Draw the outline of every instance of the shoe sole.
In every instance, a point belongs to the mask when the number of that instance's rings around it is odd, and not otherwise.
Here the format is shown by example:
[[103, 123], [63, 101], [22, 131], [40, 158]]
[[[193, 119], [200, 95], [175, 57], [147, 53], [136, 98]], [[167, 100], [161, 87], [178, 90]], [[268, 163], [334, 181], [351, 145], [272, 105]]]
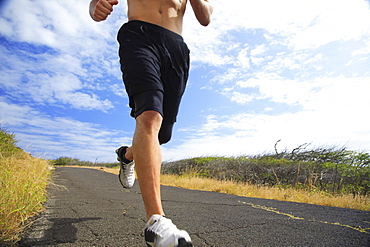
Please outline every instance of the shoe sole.
[[191, 247], [194, 245], [190, 242], [188, 242], [183, 238], [182, 238], [178, 240], [178, 246], [176, 247]]
[[[177, 247], [193, 247], [193, 246], [192, 242], [187, 242], [184, 238], [180, 238], [178, 241], [178, 243]], [[152, 247], [155, 245], [147, 243], [147, 247]]]

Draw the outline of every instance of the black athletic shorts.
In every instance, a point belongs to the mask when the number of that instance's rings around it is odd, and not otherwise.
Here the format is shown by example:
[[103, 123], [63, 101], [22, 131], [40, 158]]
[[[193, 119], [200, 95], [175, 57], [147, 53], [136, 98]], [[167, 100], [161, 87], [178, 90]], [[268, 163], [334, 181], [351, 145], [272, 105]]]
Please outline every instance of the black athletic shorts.
[[117, 39], [120, 45], [119, 52], [122, 73], [125, 86], [129, 99], [129, 105], [132, 109], [131, 116], [135, 118], [145, 111], [152, 110], [159, 112], [163, 118], [163, 122], [171, 123], [173, 124], [176, 120], [181, 99], [184, 92], [188, 77], [189, 67], [189, 50], [182, 37], [176, 33], [162, 27], [146, 22], [134, 20], [124, 24], [119, 31]]

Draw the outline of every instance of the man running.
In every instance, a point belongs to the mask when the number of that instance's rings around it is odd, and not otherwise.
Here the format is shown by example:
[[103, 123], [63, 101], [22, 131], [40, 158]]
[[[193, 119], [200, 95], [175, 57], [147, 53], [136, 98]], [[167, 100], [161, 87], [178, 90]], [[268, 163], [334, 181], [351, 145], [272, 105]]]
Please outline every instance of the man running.
[[[128, 22], [124, 24], [118, 32], [119, 54], [123, 79], [128, 96], [131, 110], [131, 115], [136, 121], [136, 126], [131, 147], [123, 146], [116, 150], [121, 166], [119, 177], [121, 184], [126, 188], [132, 187], [135, 181], [134, 172], [135, 166], [148, 221], [145, 231], [145, 239], [148, 246], [161, 246], [165, 247], [174, 246], [193, 246], [190, 237], [186, 231], [180, 230], [166, 217], [162, 207], [160, 189], [160, 173], [162, 159], [160, 145], [168, 142], [171, 138], [173, 125], [176, 120], [180, 102], [187, 82], [189, 69], [189, 50], [182, 37], [183, 19], [188, 0], [127, 0], [128, 12]], [[114, 5], [118, 4], [118, 0], [92, 0], [90, 4], [90, 15], [94, 21], [103, 21], [112, 13]], [[208, 0], [189, 0], [195, 16], [201, 25], [206, 26], [210, 23], [213, 9]]]

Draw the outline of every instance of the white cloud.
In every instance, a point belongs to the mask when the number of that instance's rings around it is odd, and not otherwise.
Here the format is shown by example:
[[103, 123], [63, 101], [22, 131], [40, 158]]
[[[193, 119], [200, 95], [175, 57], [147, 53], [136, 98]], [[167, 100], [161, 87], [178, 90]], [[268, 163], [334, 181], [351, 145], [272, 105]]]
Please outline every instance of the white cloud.
[[[5, 5], [5, 9], [2, 10], [2, 17], [0, 20], [1, 33], [11, 39], [19, 41], [48, 46], [57, 49], [70, 50], [75, 51], [87, 45], [82, 40], [90, 40], [93, 36], [96, 40], [95, 45], [105, 37], [109, 37], [112, 32], [116, 32], [116, 27], [105, 23], [98, 25], [90, 19], [88, 12], [88, 1], [82, 1], [72, 2], [59, 0], [49, 1], [13, 0]], [[104, 46], [99, 47], [104, 49]]]
[[238, 55], [237, 57], [237, 61], [235, 65], [238, 66], [239, 66], [243, 69], [249, 69], [250, 67], [250, 59], [248, 54], [249, 50], [248, 48], [245, 48], [240, 50]]
[[359, 49], [355, 50], [352, 52], [352, 56], [356, 57], [357, 56], [366, 55], [370, 55], [370, 39], [369, 39], [365, 42], [365, 46]]
[[[0, 125], [12, 132], [16, 132], [16, 138], [20, 140], [20, 145], [27, 148], [29, 152], [45, 156], [45, 158], [56, 158], [62, 156], [73, 157], [77, 157], [82, 160], [94, 161], [96, 158], [100, 161], [114, 161], [115, 157], [114, 150], [123, 143], [130, 143], [131, 137], [126, 133], [116, 130], [109, 130], [98, 124], [78, 121], [70, 118], [62, 117], [52, 117], [29, 106], [24, 106], [8, 103], [4, 97], [0, 97]], [[44, 150], [48, 150], [46, 154]]]
[[253, 101], [257, 99], [258, 97], [258, 95], [249, 93], [248, 94], [242, 93], [235, 91], [234, 91], [230, 93], [232, 94], [226, 94], [231, 96], [230, 99], [233, 102], [235, 102], [239, 104], [245, 104]]
[[365, 1], [360, 1], [341, 0], [337, 1], [318, 1], [313, 5], [318, 8], [314, 10], [317, 14], [314, 23], [293, 36], [289, 42], [297, 49], [303, 49], [322, 46], [333, 41], [342, 40], [358, 39], [360, 37], [365, 34], [369, 34], [370, 27], [369, 4]]
[[38, 73], [24, 72], [22, 77], [15, 75], [15, 78], [9, 78], [9, 81], [6, 80], [0, 84], [3, 84], [7, 90], [7, 93], [14, 98], [31, 98], [33, 102], [37, 102], [41, 104], [47, 103], [48, 104], [65, 104], [77, 109], [94, 110], [92, 109], [106, 111], [114, 107], [109, 99], [102, 100], [95, 93], [89, 92], [82, 92], [79, 90], [83, 90], [83, 86], [79, 78], [75, 74], [69, 73], [51, 75], [47, 73]]
[[365, 121], [364, 117], [359, 116], [354, 120], [346, 119], [345, 114], [340, 116], [336, 115], [334, 120], [331, 118], [334, 114], [323, 114], [329, 112], [324, 112], [316, 113], [312, 111], [302, 111], [296, 114], [288, 113], [275, 116], [263, 114], [254, 115], [248, 114], [242, 114], [227, 116], [219, 116], [206, 123], [202, 129], [200, 136], [191, 132], [185, 134], [190, 137], [185, 139], [182, 145], [171, 148], [163, 147], [164, 157], [165, 160], [174, 160], [185, 158], [200, 156], [216, 155], [229, 156], [248, 155], [265, 152], [271, 152], [276, 141], [281, 139], [284, 146], [290, 149], [292, 149], [303, 143], [311, 143], [314, 145], [326, 145], [330, 146], [335, 145], [345, 145], [349, 148], [355, 150], [368, 149], [367, 143], [370, 132], [369, 128], [362, 123], [357, 122]]
[[[119, 68], [117, 54], [117, 43], [114, 38], [118, 28], [115, 22], [119, 15], [107, 22], [98, 24], [92, 21], [88, 13], [88, 1], [69, 2], [65, 1], [54, 1], [50, 2], [23, 0], [14, 0], [5, 5], [0, 18], [0, 33], [10, 40], [24, 43], [17, 48], [15, 46], [1, 47], [1, 53], [3, 58], [0, 83], [13, 98], [30, 98], [34, 101], [42, 104], [65, 105], [78, 109], [106, 111], [114, 107], [106, 95], [99, 92], [96, 85], [101, 83], [106, 84], [99, 89], [105, 91], [110, 90], [110, 82], [107, 78], [102, 82], [97, 81], [103, 77], [112, 77], [121, 80], [121, 74]], [[123, 13], [124, 4], [117, 9]], [[89, 88], [95, 88], [94, 92]]]
[[252, 64], [256, 66], [260, 66], [265, 59], [266, 53], [268, 50], [266, 44], [261, 44], [263, 45], [258, 45], [253, 49], [250, 52], [250, 60]]
[[[323, 1], [319, 0], [307, 1], [285, 0], [281, 1], [263, 0], [259, 1], [243, 0], [233, 0], [232, 3], [225, 1], [213, 1], [214, 11], [213, 19], [209, 27], [205, 28], [199, 26], [190, 10], [186, 16], [185, 24], [184, 35], [193, 52], [192, 56], [193, 60], [216, 66], [229, 63], [233, 60], [226, 54], [231, 40], [229, 32], [233, 30], [244, 32], [248, 30], [264, 30], [267, 41], [271, 44], [278, 44], [291, 47], [298, 51], [304, 49], [314, 49], [331, 42], [338, 41], [356, 40], [362, 36], [370, 34], [370, 25], [369, 4], [364, 0], [353, 1], [349, 0], [333, 0]], [[242, 42], [240, 39], [235, 42]]]
[[265, 54], [268, 49], [265, 44], [261, 44], [263, 45], [259, 45], [257, 46], [250, 52], [251, 56], [261, 56]]
[[[364, 151], [370, 151], [368, 144], [370, 133], [370, 128], [368, 124], [367, 108], [370, 104], [370, 99], [367, 95], [370, 91], [370, 78], [363, 77], [355, 78], [339, 77], [335, 78], [320, 78], [315, 81], [303, 81], [299, 82], [288, 80], [272, 80], [254, 79], [240, 85], [244, 87], [258, 88], [260, 92], [258, 97], [268, 99], [273, 102], [299, 106], [298, 111], [291, 112], [276, 110], [272, 102], [264, 113], [242, 113], [226, 115], [209, 115], [205, 117], [205, 122], [195, 130], [191, 128], [182, 130], [184, 137], [183, 144], [171, 148], [163, 147], [164, 159], [173, 160], [198, 156], [217, 155], [235, 156], [273, 151], [273, 145], [278, 140], [282, 138], [281, 149], [287, 148], [292, 149], [303, 143], [311, 143], [316, 146], [325, 145], [330, 146], [335, 145], [340, 146], [344, 145], [353, 150]], [[230, 98], [238, 103], [246, 103], [251, 102], [253, 95], [245, 95], [234, 92], [238, 99]]]
[[280, 79], [272, 80], [260, 78], [255, 80], [254, 78], [244, 82], [239, 82], [238, 85], [243, 88], [255, 88], [259, 89], [259, 97], [265, 99], [269, 99], [274, 102], [280, 103], [293, 104], [297, 104], [301, 102], [302, 98], [305, 98], [311, 94], [311, 90], [317, 88], [317, 83], [309, 82], [311, 81], [301, 82], [292, 80]]

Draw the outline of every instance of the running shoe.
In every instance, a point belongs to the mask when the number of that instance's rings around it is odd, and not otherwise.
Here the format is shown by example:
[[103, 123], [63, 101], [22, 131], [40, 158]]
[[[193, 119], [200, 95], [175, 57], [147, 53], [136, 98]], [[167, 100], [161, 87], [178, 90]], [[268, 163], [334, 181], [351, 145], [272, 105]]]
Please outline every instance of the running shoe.
[[134, 184], [135, 180], [135, 176], [134, 172], [135, 166], [134, 161], [130, 161], [125, 158], [126, 151], [128, 147], [126, 146], [122, 146], [115, 151], [117, 155], [117, 159], [120, 163], [120, 170], [118, 175], [119, 179], [120, 182], [123, 187], [127, 189], [131, 188]]
[[149, 220], [146, 225], [145, 232], [145, 240], [148, 247], [193, 247], [189, 234], [184, 230], [180, 230], [173, 224], [171, 220], [163, 216], [159, 215], [153, 215]]

